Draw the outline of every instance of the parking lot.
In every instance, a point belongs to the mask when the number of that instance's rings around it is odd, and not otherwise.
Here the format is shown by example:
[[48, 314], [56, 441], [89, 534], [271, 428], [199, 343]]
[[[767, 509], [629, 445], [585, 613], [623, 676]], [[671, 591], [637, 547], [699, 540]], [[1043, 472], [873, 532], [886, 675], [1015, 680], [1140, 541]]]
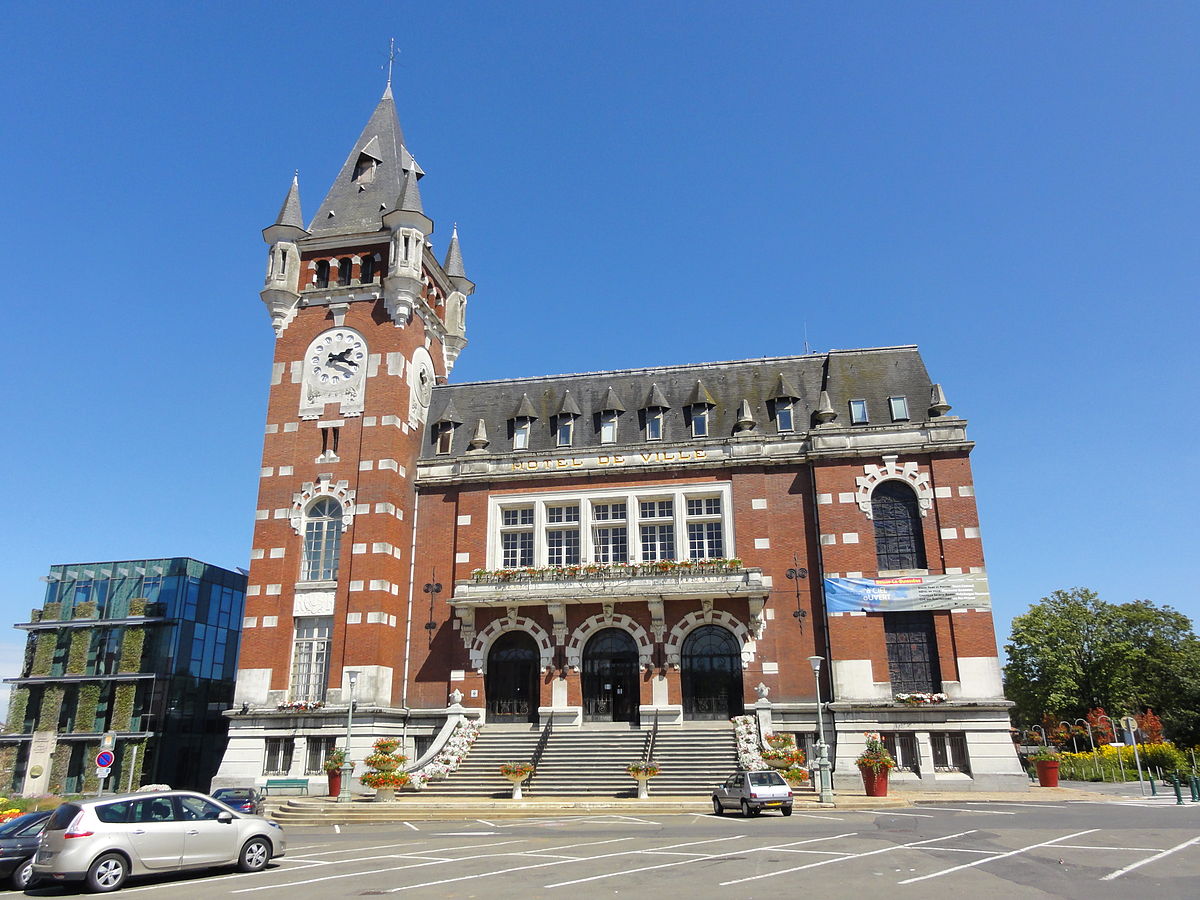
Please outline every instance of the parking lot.
[[[587, 897], [626, 895], [773, 897], [806, 891], [833, 897], [859, 897], [871, 891], [891, 896], [1056, 897], [1195, 897], [1200, 891], [1200, 804], [1175, 805], [1173, 798], [1052, 803], [964, 803], [881, 811], [798, 811], [789, 819], [769, 813], [757, 818], [703, 814], [660, 816], [610, 815], [494, 821], [404, 822], [383, 826], [289, 827], [289, 852], [266, 872], [248, 875], [223, 872], [131, 882], [122, 893], [263, 900], [405, 894], [416, 897], [474, 898]], [[70, 888], [55, 886], [30, 890], [30, 895], [50, 897], [73, 894]]]

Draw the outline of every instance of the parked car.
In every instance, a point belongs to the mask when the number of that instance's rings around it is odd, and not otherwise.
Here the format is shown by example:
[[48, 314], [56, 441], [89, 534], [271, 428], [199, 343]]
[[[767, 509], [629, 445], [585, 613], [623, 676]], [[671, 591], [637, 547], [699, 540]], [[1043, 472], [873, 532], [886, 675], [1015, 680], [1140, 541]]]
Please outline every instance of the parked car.
[[236, 811], [201, 794], [188, 791], [171, 791], [151, 794], [139, 793], [88, 801], [74, 801], [60, 805], [47, 821], [33, 865], [35, 882], [83, 881], [91, 892], [115, 891], [131, 876], [165, 873], [181, 870], [234, 865], [242, 872], [262, 871], [271, 859], [284, 855], [287, 846], [281, 827], [263, 818]]
[[236, 788], [222, 788], [211, 793], [212, 797], [237, 811], [260, 816], [264, 815], [265, 807], [263, 796], [254, 788], [244, 787]]
[[778, 809], [785, 816], [791, 816], [793, 805], [793, 794], [790, 787], [780, 774], [774, 771], [736, 772], [714, 789], [712, 796], [713, 811], [717, 815], [723, 815], [727, 809], [740, 809], [743, 815], [748, 817], [759, 815], [763, 809]]
[[47, 819], [51, 816], [50, 810], [20, 815], [0, 825], [0, 880], [6, 880], [14, 890], [22, 891], [29, 885], [32, 874], [32, 859], [36, 852], [41, 834]]

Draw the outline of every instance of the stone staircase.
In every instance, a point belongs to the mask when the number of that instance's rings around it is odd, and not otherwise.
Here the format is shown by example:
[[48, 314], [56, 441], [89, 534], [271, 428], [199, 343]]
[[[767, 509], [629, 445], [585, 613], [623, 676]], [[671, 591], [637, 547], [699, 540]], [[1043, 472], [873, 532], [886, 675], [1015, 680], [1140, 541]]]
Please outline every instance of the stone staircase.
[[[557, 796], [634, 797], [637, 785], [624, 770], [627, 764], [642, 759], [649, 731], [586, 728], [581, 730], [557, 730], [552, 732], [534, 777], [522, 787], [525, 795], [531, 799]], [[663, 771], [650, 782], [651, 793], [666, 796], [705, 796], [736, 768], [736, 751], [732, 727], [716, 729], [710, 727], [679, 730], [659, 730], [654, 756]], [[490, 730], [485, 726], [471, 751], [455, 773], [444, 782], [431, 782], [420, 794], [430, 799], [458, 797], [490, 798], [511, 796], [511, 785], [498, 774], [503, 762], [532, 760], [540, 733]]]

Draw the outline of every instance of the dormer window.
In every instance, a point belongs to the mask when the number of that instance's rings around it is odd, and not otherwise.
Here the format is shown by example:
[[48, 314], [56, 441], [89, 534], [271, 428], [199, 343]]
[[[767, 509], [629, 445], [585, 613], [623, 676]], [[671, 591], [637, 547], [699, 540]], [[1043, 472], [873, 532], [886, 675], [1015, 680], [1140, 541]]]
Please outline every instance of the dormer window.
[[365, 185], [373, 182], [378, 168], [378, 161], [367, 154], [360, 154], [355, 166], [352, 179], [355, 183]]
[[851, 424], [868, 424], [869, 419], [866, 399], [853, 399], [849, 401]]
[[327, 288], [329, 284], [330, 272], [330, 262], [327, 260], [320, 260], [316, 264], [314, 283], [317, 288]]
[[447, 454], [451, 453], [452, 447], [454, 424], [453, 422], [442, 422], [437, 424], [437, 454]]
[[617, 440], [617, 419], [618, 413], [614, 410], [602, 411], [600, 418], [600, 444], [614, 444]]
[[782, 433], [794, 431], [794, 412], [792, 402], [789, 398], [780, 398], [775, 401], [775, 414], [777, 430]]
[[513, 450], [528, 450], [530, 446], [530, 437], [532, 420], [526, 417], [522, 417], [514, 420], [513, 431]]
[[556, 443], [558, 447], [570, 447], [573, 443], [574, 416], [570, 414], [563, 414], [558, 416], [557, 420], [556, 435]]
[[709, 411], [708, 407], [702, 404], [697, 404], [692, 407], [691, 418], [692, 433], [693, 437], [707, 437], [709, 434]]
[[909, 421], [909, 414], [907, 400], [905, 396], [895, 396], [889, 398], [889, 404], [891, 416], [893, 422]]
[[657, 441], [663, 439], [663, 424], [664, 416], [662, 408], [653, 408], [646, 410], [645, 419], [646, 426], [645, 433], [645, 437], [647, 441]]

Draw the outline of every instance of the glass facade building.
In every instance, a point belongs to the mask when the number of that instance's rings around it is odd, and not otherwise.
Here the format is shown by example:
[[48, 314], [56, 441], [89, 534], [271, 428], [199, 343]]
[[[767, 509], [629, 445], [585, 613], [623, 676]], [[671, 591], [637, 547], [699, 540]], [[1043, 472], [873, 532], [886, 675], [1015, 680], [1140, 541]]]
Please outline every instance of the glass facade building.
[[14, 687], [5, 729], [0, 738], [0, 792], [78, 793], [99, 788], [93, 759], [106, 733], [115, 734], [115, 762], [103, 787], [110, 791], [152, 782], [205, 790], [221, 759], [226, 741], [226, 722], [222, 714], [232, 701], [247, 575], [185, 558], [54, 565], [46, 577], [44, 601], [19, 628], [29, 633], [21, 676], [8, 680]]

